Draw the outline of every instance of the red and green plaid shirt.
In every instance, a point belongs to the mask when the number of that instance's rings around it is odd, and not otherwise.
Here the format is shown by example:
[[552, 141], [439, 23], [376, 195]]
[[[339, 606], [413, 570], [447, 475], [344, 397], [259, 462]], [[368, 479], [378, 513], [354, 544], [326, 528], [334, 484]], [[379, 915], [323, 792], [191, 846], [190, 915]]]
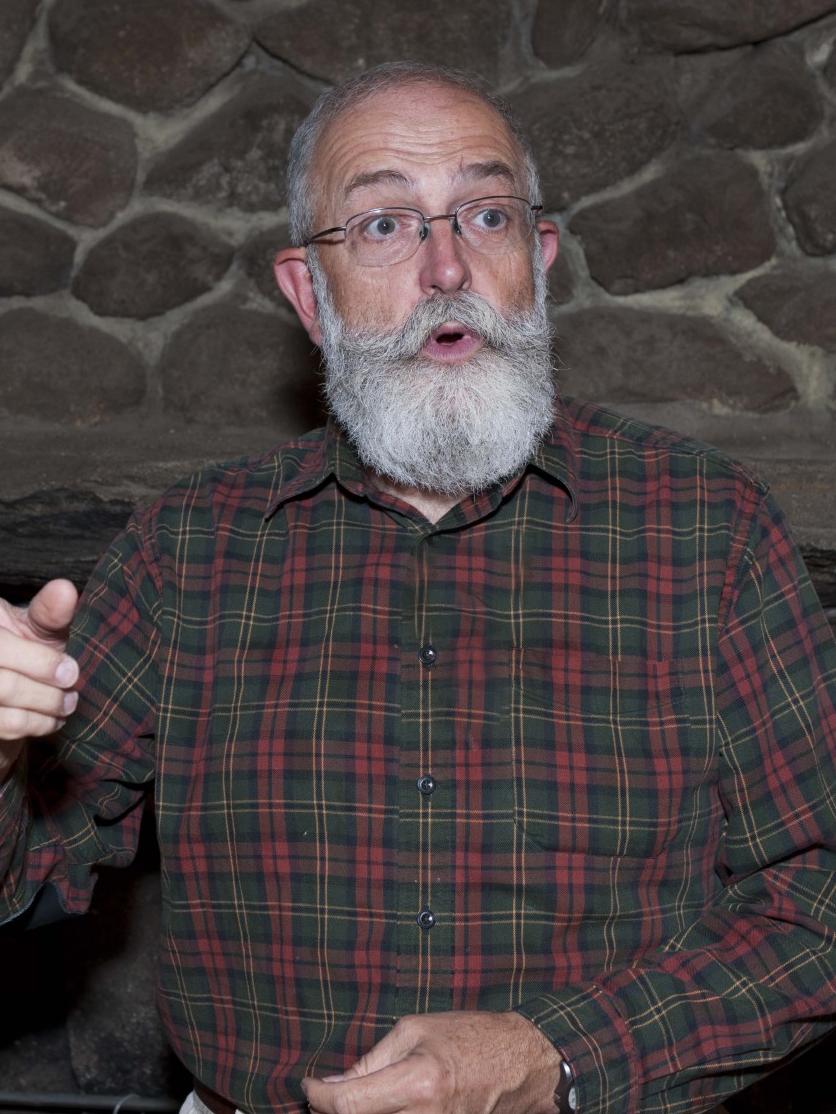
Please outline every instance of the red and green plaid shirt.
[[5, 916], [20, 913], [48, 880], [70, 912], [88, 906], [95, 864], [125, 864], [135, 851], [142, 793], [153, 780], [162, 860], [161, 1011], [170, 1041], [194, 1075], [244, 1109], [261, 1112], [303, 1109], [300, 1076], [343, 1069], [376, 1042], [400, 1015], [424, 1011], [516, 1008], [543, 1028], [576, 1070], [581, 1112], [694, 1111], [712, 1105], [825, 1028], [834, 1008], [834, 647], [797, 551], [763, 485], [713, 450], [590, 406], [567, 403], [559, 409], [552, 437], [516, 482], [465, 500], [434, 525], [370, 484], [336, 431], [316, 432], [257, 459], [205, 470], [139, 513], [105, 556], [87, 588], [72, 642], [84, 679], [79, 709], [27, 788], [22, 767], [0, 797]]

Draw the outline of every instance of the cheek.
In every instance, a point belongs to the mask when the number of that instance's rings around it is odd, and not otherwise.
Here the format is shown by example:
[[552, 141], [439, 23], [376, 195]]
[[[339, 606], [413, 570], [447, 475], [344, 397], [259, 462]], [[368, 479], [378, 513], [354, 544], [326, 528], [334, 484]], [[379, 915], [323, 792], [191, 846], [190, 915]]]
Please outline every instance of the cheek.
[[353, 284], [348, 281], [348, 277], [340, 269], [334, 268], [326, 271], [327, 286], [337, 312], [344, 318], [349, 315], [351, 308], [351, 292]]
[[525, 310], [531, 308], [534, 292], [534, 283], [532, 265], [530, 258], [516, 259], [505, 255], [503, 262], [493, 275], [493, 288], [498, 304], [511, 310]]
[[387, 330], [397, 326], [404, 321], [416, 303], [414, 292], [411, 300], [394, 268], [368, 268], [341, 279], [337, 277], [332, 287], [335, 306], [347, 324], [352, 327], [368, 327]]

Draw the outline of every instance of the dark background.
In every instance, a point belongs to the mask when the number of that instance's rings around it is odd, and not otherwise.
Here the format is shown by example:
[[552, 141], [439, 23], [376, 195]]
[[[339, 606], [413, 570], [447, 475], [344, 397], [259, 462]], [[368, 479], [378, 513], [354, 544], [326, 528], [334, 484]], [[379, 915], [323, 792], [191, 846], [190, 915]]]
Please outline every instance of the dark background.
[[[825, 607], [836, 611], [836, 0], [423, 0], [0, 0], [0, 588], [23, 600], [49, 575], [68, 574], [80, 584], [132, 506], [204, 460], [260, 450], [318, 422], [317, 360], [304, 333], [273, 289], [269, 260], [285, 240], [283, 168], [290, 134], [323, 88], [380, 61], [410, 58], [472, 68], [509, 99], [531, 131], [542, 164], [547, 209], [563, 229], [563, 254], [551, 283], [562, 388], [716, 443], [767, 478], [786, 509]], [[0, 1013], [0, 1088], [175, 1094], [188, 1086], [164, 1046], [152, 1004], [159, 889], [153, 838], [147, 838], [135, 868], [102, 877], [90, 917], [25, 935], [4, 931], [4, 1008]], [[832, 1040], [739, 1101], [737, 1109], [806, 1114], [836, 1112]]]

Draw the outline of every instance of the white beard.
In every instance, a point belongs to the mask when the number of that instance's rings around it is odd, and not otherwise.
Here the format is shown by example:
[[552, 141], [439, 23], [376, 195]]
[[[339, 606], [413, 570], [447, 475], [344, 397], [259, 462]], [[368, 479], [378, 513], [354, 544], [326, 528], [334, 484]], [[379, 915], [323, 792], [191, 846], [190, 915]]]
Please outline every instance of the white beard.
[[[439, 295], [418, 304], [403, 325], [388, 332], [348, 328], [335, 309], [321, 268], [315, 257], [309, 261], [318, 306], [325, 371], [325, 394], [330, 410], [354, 446], [362, 463], [374, 472], [407, 487], [457, 497], [492, 486], [522, 469], [552, 424], [555, 389], [550, 347], [551, 333], [546, 312], [545, 273], [539, 258], [535, 258], [535, 292], [532, 310], [503, 316], [479, 296], [466, 291], [454, 296]], [[478, 333], [484, 344], [469, 361], [445, 365], [419, 355], [434, 329], [452, 320]]]

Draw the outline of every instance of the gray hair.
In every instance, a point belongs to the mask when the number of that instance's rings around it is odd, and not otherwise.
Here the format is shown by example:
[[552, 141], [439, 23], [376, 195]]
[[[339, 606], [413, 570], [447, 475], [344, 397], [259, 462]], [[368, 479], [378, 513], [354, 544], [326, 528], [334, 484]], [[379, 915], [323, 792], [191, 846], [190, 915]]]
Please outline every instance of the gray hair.
[[297, 129], [290, 144], [287, 174], [289, 232], [292, 243], [300, 245], [314, 233], [314, 209], [318, 194], [310, 175], [317, 143], [326, 127], [341, 115], [379, 92], [406, 85], [428, 84], [450, 86], [474, 95], [492, 108], [503, 119], [521, 149], [529, 199], [532, 204], [541, 204], [539, 176], [529, 140], [506, 102], [490, 92], [478, 78], [471, 74], [436, 65], [405, 61], [379, 65], [321, 95], [309, 114]]

